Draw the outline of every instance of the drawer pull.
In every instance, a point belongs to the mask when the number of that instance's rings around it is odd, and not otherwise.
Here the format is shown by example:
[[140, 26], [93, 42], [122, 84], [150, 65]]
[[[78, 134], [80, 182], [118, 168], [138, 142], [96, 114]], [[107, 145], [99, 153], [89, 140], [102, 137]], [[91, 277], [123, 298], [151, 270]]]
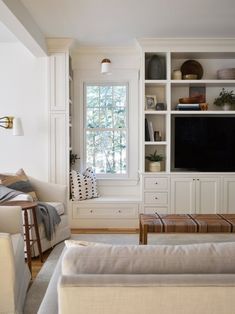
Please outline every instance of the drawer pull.
[[119, 210], [118, 209], [118, 213], [121, 213], [123, 211]]
[[155, 197], [156, 201], [158, 198], [159, 197]]
[[93, 213], [93, 210], [90, 210], [90, 213]]
[[156, 180], [155, 184], [157, 185], [158, 183]]

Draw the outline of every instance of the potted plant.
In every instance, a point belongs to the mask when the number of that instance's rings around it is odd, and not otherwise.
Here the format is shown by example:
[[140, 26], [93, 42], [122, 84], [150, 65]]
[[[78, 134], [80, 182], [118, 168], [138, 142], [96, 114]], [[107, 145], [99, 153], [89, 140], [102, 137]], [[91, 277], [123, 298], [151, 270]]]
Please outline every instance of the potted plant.
[[162, 156], [158, 154], [157, 155], [157, 150], [155, 150], [156, 151], [152, 154], [149, 154], [149, 155], [145, 157], [149, 162], [149, 168], [148, 168], [150, 172], [157, 172], [161, 171], [161, 163], [159, 163], [163, 160], [163, 156]]
[[235, 103], [235, 93], [234, 95], [233, 90], [231, 91], [225, 90], [225, 88], [222, 88], [222, 90], [219, 95], [220, 96], [215, 99], [214, 103], [216, 106], [220, 106], [223, 107], [223, 110], [230, 110], [231, 105], [234, 105]]

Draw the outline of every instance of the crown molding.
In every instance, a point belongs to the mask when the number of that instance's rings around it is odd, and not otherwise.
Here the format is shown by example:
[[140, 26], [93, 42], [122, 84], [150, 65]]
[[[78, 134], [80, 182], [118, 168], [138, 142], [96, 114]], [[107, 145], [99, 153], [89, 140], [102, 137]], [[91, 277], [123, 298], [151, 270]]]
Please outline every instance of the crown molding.
[[211, 49], [215, 51], [220, 51], [221, 48], [223, 52], [226, 46], [226, 51], [235, 51], [235, 38], [141, 38], [136, 40], [140, 48], [146, 50], [146, 49], [151, 50], [156, 48], [161, 49], [175, 51], [180, 51], [180, 49], [197, 51], [199, 50], [210, 51]]

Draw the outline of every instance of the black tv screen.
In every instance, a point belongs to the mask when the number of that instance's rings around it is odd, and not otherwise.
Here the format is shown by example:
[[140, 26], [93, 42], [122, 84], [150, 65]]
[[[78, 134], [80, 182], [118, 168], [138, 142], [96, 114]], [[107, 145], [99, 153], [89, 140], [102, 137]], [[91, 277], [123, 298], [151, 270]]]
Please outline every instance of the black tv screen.
[[188, 116], [176, 116], [172, 117], [172, 171], [185, 171], [220, 172], [235, 172], [235, 116]]

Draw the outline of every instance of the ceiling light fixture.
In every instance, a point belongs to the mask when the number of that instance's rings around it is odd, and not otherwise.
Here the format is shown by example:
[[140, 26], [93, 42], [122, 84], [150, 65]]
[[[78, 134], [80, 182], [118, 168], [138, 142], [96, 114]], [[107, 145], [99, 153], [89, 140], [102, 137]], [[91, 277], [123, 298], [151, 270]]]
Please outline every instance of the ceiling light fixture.
[[106, 58], [102, 60], [101, 63], [101, 73], [104, 74], [111, 74], [111, 63], [110, 59]]

